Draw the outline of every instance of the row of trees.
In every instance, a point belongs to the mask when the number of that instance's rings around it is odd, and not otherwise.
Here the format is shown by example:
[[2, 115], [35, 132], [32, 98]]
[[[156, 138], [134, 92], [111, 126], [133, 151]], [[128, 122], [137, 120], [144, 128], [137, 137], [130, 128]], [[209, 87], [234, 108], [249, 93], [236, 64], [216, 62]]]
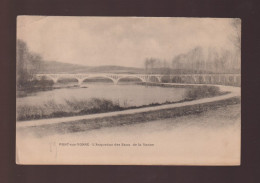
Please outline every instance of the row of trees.
[[212, 48], [207, 49], [209, 50], [204, 50], [200, 47], [197, 47], [184, 54], [180, 54], [173, 58], [172, 62], [167, 62], [167, 61], [155, 58], [147, 58], [144, 63], [146, 73], [168, 74], [175, 73], [179, 74], [192, 73], [201, 73], [199, 74], [208, 73], [240, 73], [240, 60], [239, 55], [235, 54], [228, 50], [219, 50]]
[[172, 61], [172, 68], [174, 69], [178, 69], [185, 72], [185, 69], [187, 72], [187, 70], [192, 73], [238, 73], [240, 69], [240, 61], [235, 54], [228, 50], [223, 50], [217, 51], [216, 49], [210, 48], [206, 51], [201, 48], [202, 47], [197, 47], [185, 54], [181, 54], [175, 57]]
[[229, 37], [232, 44], [234, 48], [232, 51], [228, 50], [212, 48], [204, 49], [201, 47], [196, 47], [186, 53], [177, 55], [170, 61], [166, 61], [161, 59], [151, 58], [146, 59], [144, 63], [145, 69], [147, 73], [158, 73], [162, 74], [177, 73], [179, 74], [186, 73], [240, 73], [241, 67], [241, 19], [231, 19], [230, 24], [232, 28], [233, 33]]

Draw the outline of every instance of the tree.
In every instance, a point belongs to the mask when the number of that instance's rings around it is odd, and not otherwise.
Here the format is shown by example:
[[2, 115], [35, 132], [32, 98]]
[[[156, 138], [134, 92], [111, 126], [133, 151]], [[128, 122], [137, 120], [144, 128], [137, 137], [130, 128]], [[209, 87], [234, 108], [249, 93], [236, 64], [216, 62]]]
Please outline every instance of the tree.
[[232, 64], [234, 72], [238, 71], [236, 70], [241, 70], [241, 19], [237, 18], [231, 20], [231, 24], [233, 28], [234, 33], [235, 34], [231, 35], [230, 39], [236, 49], [236, 53]]
[[235, 47], [240, 50], [241, 48], [241, 19], [237, 18], [235, 18], [231, 20], [231, 24], [233, 28], [234, 34], [235, 35], [231, 36], [231, 40], [234, 44]]
[[145, 61], [145, 67], [147, 73], [148, 71], [148, 74], [150, 70], [150, 73], [150, 74], [154, 72], [153, 71], [157, 63], [157, 59], [153, 58], [147, 58]]
[[17, 54], [16, 52], [17, 58], [17, 87], [20, 88], [28, 87], [28, 86], [33, 79], [34, 79], [35, 75], [39, 70], [42, 59], [40, 55], [30, 52], [27, 45], [24, 41], [18, 39], [17, 42]]
[[150, 60], [146, 59], [144, 64], [145, 66], [145, 73], [147, 74], [148, 73], [149, 65], [149, 61]]

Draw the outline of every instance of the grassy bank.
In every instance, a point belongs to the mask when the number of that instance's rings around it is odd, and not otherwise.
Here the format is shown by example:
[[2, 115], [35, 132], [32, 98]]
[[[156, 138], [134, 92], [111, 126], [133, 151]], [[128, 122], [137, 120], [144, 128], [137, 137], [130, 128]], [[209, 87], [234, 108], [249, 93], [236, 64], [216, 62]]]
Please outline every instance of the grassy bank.
[[122, 108], [118, 104], [111, 101], [110, 100], [93, 98], [94, 99], [86, 100], [78, 100], [74, 99], [70, 100], [64, 100], [66, 101], [62, 104], [57, 104], [54, 100], [50, 100], [45, 103], [45, 104], [40, 106], [38, 105], [21, 105], [17, 107], [17, 121], [30, 120], [47, 118], [62, 117], [73, 116], [77, 115], [92, 114], [98, 113], [115, 111], [122, 110]]
[[[139, 123], [152, 121], [157, 120], [161, 120], [169, 118], [173, 119], [179, 117], [193, 115], [203, 115], [206, 111], [215, 110], [223, 108], [230, 106], [237, 106], [241, 102], [239, 97], [235, 97], [221, 101], [195, 105], [191, 106], [187, 106], [170, 109], [166, 109], [150, 112], [146, 112], [135, 114], [121, 115], [110, 117], [100, 118], [85, 120], [80, 120], [67, 123], [50, 124], [42, 126], [36, 126], [24, 128], [19, 129], [21, 133], [33, 133], [38, 136], [42, 136], [51, 135], [59, 133], [61, 134], [99, 129], [105, 127], [112, 127], [126, 125], [135, 124]], [[224, 123], [221, 120], [220, 123]]]
[[119, 105], [119, 103], [114, 102], [110, 100], [104, 99], [99, 99], [95, 98], [88, 100], [79, 100], [73, 99], [67, 100], [62, 104], [58, 104], [52, 100], [47, 101], [44, 105], [21, 105], [17, 106], [17, 120], [20, 121], [40, 119], [48, 118], [63, 117], [91, 114], [108, 112], [124, 110], [129, 109], [134, 109], [138, 108], [156, 106], [166, 104], [180, 103], [182, 102], [194, 100], [202, 98], [212, 97], [224, 94], [226, 93], [220, 92], [219, 87], [207, 86], [197, 86], [195, 87], [188, 87], [185, 95], [184, 99], [177, 102], [171, 102], [167, 101], [163, 103], [152, 103], [148, 105], [139, 106], [123, 107]]

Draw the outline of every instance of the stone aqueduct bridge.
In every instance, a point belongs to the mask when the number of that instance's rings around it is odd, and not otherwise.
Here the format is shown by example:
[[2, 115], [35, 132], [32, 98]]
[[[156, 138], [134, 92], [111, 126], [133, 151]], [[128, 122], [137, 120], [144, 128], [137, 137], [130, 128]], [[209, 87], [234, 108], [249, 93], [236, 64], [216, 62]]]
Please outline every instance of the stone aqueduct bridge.
[[160, 83], [162, 75], [151, 75], [133, 74], [120, 74], [102, 73], [91, 73], [89, 74], [39, 74], [38, 73], [37, 78], [46, 77], [54, 81], [54, 83], [56, 83], [60, 80], [58, 79], [69, 78], [73, 78], [78, 80], [79, 85], [81, 85], [82, 84], [84, 80], [94, 78], [107, 78], [113, 81], [115, 85], [116, 84], [117, 84], [120, 79], [125, 78], [135, 78], [139, 79], [143, 82], [147, 82], [152, 80], [150, 79], [155, 77]]
[[125, 78], [137, 78], [141, 80], [143, 82], [151, 82], [153, 81], [162, 82], [164, 77], [168, 78], [172, 81], [186, 83], [194, 83], [198, 84], [201, 83], [214, 84], [223, 83], [221, 84], [230, 83], [240, 83], [241, 78], [241, 74], [173, 74], [169, 75], [147, 74], [122, 74], [100, 73], [91, 73], [87, 74], [83, 73], [85, 74], [37, 74], [36, 77], [38, 79], [45, 77], [50, 79], [54, 81], [54, 83], [57, 83], [60, 79], [67, 78], [73, 78], [78, 80], [79, 85], [81, 85], [84, 81], [84, 80], [92, 78], [106, 78], [110, 79], [116, 84], [118, 83], [120, 79]]

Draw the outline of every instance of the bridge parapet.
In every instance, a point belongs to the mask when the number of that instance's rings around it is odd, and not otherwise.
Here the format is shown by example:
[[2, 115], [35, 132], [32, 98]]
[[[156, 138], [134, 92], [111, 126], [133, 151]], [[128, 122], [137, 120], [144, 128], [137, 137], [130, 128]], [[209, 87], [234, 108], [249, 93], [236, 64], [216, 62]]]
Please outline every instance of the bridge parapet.
[[[41, 77], [46, 77], [54, 81], [54, 83], [58, 82], [59, 79], [64, 78], [74, 78], [78, 80], [79, 85], [81, 85], [84, 80], [90, 78], [102, 77], [110, 79], [116, 84], [118, 83], [120, 79], [125, 78], [138, 78], [143, 82], [155, 81], [153, 79], [153, 78], [157, 78], [158, 82], [162, 82], [163, 77], [168, 76], [166, 77], [170, 78], [170, 82], [174, 81], [175, 80], [178, 82], [187, 83], [203, 83], [214, 84], [232, 82], [236, 82], [240, 81], [241, 75], [239, 74], [172, 74], [168, 75], [152, 74], [122, 74], [100, 73], [89, 73], [87, 74], [83, 73], [80, 73], [76, 74], [38, 74], [36, 75], [36, 79], [43, 78]], [[176, 78], [180, 78], [178, 79], [176, 80]]]

